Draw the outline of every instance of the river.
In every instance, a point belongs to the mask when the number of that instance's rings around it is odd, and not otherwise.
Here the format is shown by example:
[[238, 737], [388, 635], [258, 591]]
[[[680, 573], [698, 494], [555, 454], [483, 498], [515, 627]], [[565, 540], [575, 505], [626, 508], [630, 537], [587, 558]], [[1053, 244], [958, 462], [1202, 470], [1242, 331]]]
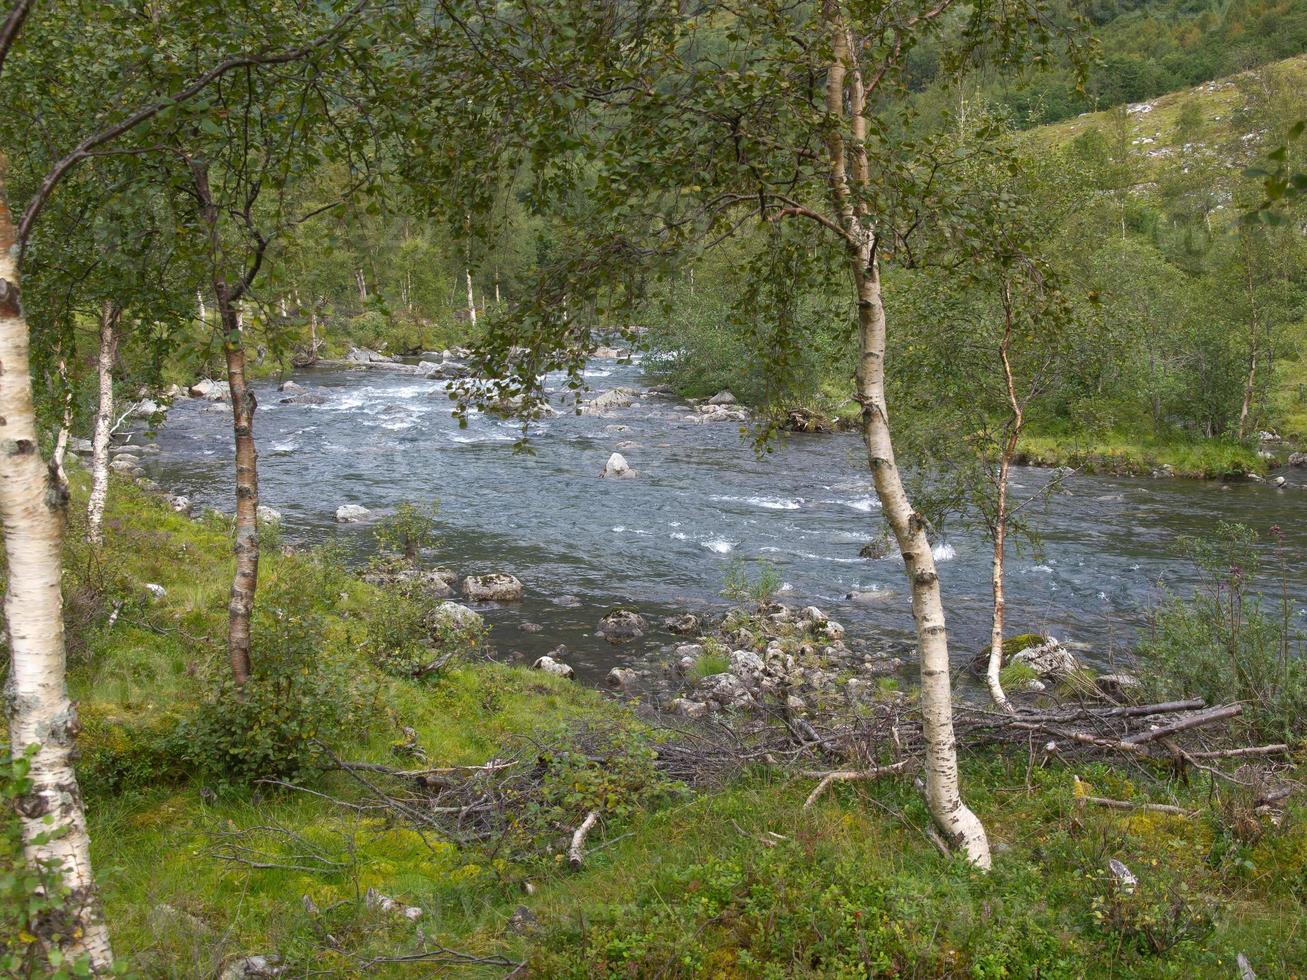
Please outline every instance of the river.
[[[488, 611], [498, 649], [530, 658], [566, 643], [569, 663], [591, 680], [614, 665], [640, 662], [652, 646], [672, 642], [662, 631], [617, 649], [594, 636], [596, 621], [615, 604], [635, 605], [654, 621], [675, 611], [720, 608], [724, 580], [733, 563], [771, 562], [784, 582], [783, 601], [819, 605], [857, 636], [903, 642], [911, 633], [910, 613], [900, 559], [861, 559], [858, 549], [880, 531], [879, 511], [859, 441], [854, 435], [786, 435], [760, 456], [734, 423], [696, 423], [693, 408], [673, 397], [647, 393], [636, 405], [599, 417], [564, 414], [533, 424], [529, 453], [514, 451], [521, 424], [477, 413], [460, 429], [443, 382], [376, 371], [307, 369], [292, 375], [322, 404], [282, 404], [274, 381], [257, 384], [261, 502], [281, 511], [288, 539], [314, 543], [337, 537], [358, 557], [373, 548], [368, 524], [338, 525], [333, 516], [339, 505], [353, 502], [381, 512], [402, 502], [440, 501], [440, 544], [430, 559], [465, 574], [507, 570], [524, 582], [524, 602]], [[1242, 521], [1263, 532], [1276, 523], [1282, 528], [1294, 618], [1307, 628], [1307, 475], [1298, 469], [1284, 491], [1267, 484], [1073, 476], [1062, 492], [1024, 514], [1038, 533], [1039, 548], [1021, 548], [1008, 559], [1008, 631], [1041, 631], [1073, 643], [1101, 668], [1112, 664], [1129, 646], [1164, 589], [1184, 594], [1195, 586], [1193, 569], [1175, 556], [1180, 535], [1208, 536], [1219, 521]], [[227, 407], [182, 398], [157, 434], [160, 453], [143, 461], [149, 477], [200, 506], [232, 511], [231, 427]], [[989, 628], [989, 545], [982, 534], [955, 526], [936, 547], [955, 657], [984, 644]], [[645, 387], [639, 365], [594, 360], [585, 374], [594, 389]], [[604, 463], [617, 444], [638, 475], [631, 479], [601, 479]], [[1018, 498], [1044, 485], [1047, 470], [1017, 469], [1013, 489]], [[519, 629], [528, 622], [544, 627], [537, 633]]]

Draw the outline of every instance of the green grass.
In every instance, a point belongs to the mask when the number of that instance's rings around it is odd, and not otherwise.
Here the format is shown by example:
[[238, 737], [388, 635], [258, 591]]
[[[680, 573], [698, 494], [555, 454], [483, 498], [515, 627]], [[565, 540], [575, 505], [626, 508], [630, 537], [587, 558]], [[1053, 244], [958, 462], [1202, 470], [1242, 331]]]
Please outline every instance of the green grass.
[[1189, 438], [1179, 436], [1165, 437], [1128, 433], [1109, 433], [1101, 435], [1028, 433], [1022, 437], [1018, 450], [1025, 463], [1047, 466], [1072, 466], [1088, 473], [1107, 473], [1121, 475], [1146, 475], [1169, 465], [1174, 476], [1207, 479], [1217, 479], [1264, 473], [1267, 465], [1253, 447], [1233, 440]]
[[[165, 585], [163, 601], [128, 601], [112, 631], [86, 591], [85, 551], [70, 543], [70, 591], [82, 591], [80, 645], [71, 662], [71, 682], [85, 718], [82, 769], [96, 866], [118, 955], [143, 976], [207, 976], [238, 956], [274, 952], [286, 957], [294, 974], [328, 970], [339, 976], [503, 976], [504, 967], [360, 965], [361, 960], [419, 950], [415, 924], [364, 907], [368, 887], [424, 910], [419, 924], [428, 944], [525, 960], [539, 977], [860, 977], [870, 974], [925, 977], [1193, 977], [1233, 975], [1233, 956], [1244, 951], [1262, 977], [1303, 975], [1307, 889], [1307, 811], [1297, 804], [1278, 829], [1261, 819], [1256, 836], [1236, 821], [1208, 814], [1192, 819], [1085, 807], [1077, 793], [1205, 806], [1210, 788], [1200, 779], [1187, 788], [1095, 766], [1027, 768], [1027, 753], [971, 756], [964, 761], [966, 792], [996, 843], [996, 870], [985, 876], [939, 854], [925, 836], [926, 810], [910, 779], [834, 787], [813, 809], [802, 808], [814, 781], [755, 771], [716, 790], [668, 795], [657, 805], [624, 806], [620, 787], [591, 839], [584, 869], [573, 873], [561, 858], [565, 838], [545, 835], [535, 856], [421, 837], [403, 822], [341, 808], [319, 797], [264, 789], [212, 793], [159, 747], [220, 666], [230, 559], [220, 524], [185, 521], [127, 485], [114, 482], [109, 533], [113, 594], [133, 596], [147, 580]], [[393, 749], [411, 727], [431, 766], [478, 763], [580, 726], [620, 725], [644, 738], [632, 711], [572, 682], [487, 662], [472, 662], [420, 684], [383, 675], [359, 661], [360, 686], [374, 692], [368, 723], [335, 738], [347, 758], [400, 765]], [[336, 588], [303, 599], [325, 617], [322, 645], [341, 656], [381, 593], [343, 574]], [[284, 868], [254, 869], [219, 859], [224, 833], [252, 832]], [[306, 575], [303, 556], [267, 555], [264, 586]], [[1118, 896], [1105, 866], [1111, 857], [1125, 862], [1142, 880], [1137, 898]], [[344, 799], [356, 798], [357, 786], [340, 773], [318, 776], [311, 788]], [[305, 847], [256, 828], [282, 828], [299, 836], [330, 862], [290, 858]], [[514, 930], [510, 918], [523, 905], [539, 920], [536, 930]]]

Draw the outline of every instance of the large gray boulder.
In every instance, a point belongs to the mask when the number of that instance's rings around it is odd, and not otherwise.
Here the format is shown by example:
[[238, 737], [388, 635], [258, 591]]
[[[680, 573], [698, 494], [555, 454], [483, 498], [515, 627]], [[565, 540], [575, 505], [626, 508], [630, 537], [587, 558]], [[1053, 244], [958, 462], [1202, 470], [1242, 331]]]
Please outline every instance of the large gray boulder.
[[335, 518], [338, 523], [355, 523], [363, 521], [371, 515], [371, 511], [367, 508], [360, 505], [352, 504], [348, 504], [339, 506], [335, 513]]
[[736, 397], [728, 390], [722, 390], [707, 400], [709, 405], [733, 405], [737, 403]]
[[462, 593], [465, 598], [475, 602], [494, 601], [511, 601], [520, 600], [523, 595], [523, 584], [511, 574], [503, 573], [489, 573], [484, 575], [469, 576], [462, 582]]

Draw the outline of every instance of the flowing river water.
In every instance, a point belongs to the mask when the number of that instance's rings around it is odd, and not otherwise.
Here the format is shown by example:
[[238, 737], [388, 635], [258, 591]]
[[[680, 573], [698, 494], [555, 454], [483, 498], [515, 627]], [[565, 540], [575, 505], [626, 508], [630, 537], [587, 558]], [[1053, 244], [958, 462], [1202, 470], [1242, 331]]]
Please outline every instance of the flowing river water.
[[[351, 502], [382, 513], [402, 502], [440, 501], [438, 545], [430, 559], [465, 574], [507, 570], [525, 583], [525, 600], [486, 611], [498, 649], [530, 659], [564, 643], [568, 662], [591, 681], [614, 665], [635, 664], [674, 638], [658, 629], [634, 643], [614, 648], [595, 636], [596, 623], [614, 604], [637, 606], [654, 624], [670, 613], [721, 608], [723, 583], [732, 563], [771, 562], [784, 582], [782, 601], [820, 606], [857, 636], [897, 643], [910, 639], [911, 619], [901, 560], [859, 558], [859, 547], [880, 533], [881, 521], [860, 441], [855, 435], [786, 435], [761, 457], [733, 422], [695, 422], [693, 408], [677, 398], [647, 392], [640, 365], [596, 360], [585, 374], [597, 392], [617, 385], [645, 391], [635, 405], [600, 416], [564, 414], [532, 424], [531, 453], [514, 452], [521, 424], [474, 412], [466, 429], [455, 422], [444, 382], [374, 370], [308, 369], [292, 375], [321, 404], [282, 404], [274, 381], [257, 384], [261, 501], [283, 513], [285, 538], [309, 544], [337, 538], [360, 558], [373, 548], [370, 526], [336, 524], [336, 507]], [[1075, 644], [1091, 662], [1108, 667], [1146, 626], [1148, 609], [1166, 589], [1184, 595], [1197, 584], [1192, 567], [1175, 556], [1180, 535], [1209, 536], [1219, 521], [1242, 521], [1263, 532], [1277, 523], [1285, 535], [1273, 561], [1286, 563], [1293, 618], [1307, 629], [1307, 470], [1286, 471], [1290, 486], [1073, 475], [1063, 492], [1023, 514], [1038, 533], [1040, 547], [1010, 554], [1007, 584], [1009, 633], [1042, 631]], [[231, 429], [228, 406], [181, 398], [156, 436], [160, 452], [145, 459], [146, 472], [169, 492], [188, 495], [196, 506], [233, 510]], [[991, 550], [983, 534], [956, 527], [936, 546], [955, 658], [961, 659], [987, 642]], [[601, 479], [604, 463], [617, 445], [638, 475], [631, 479]], [[1013, 493], [1021, 497], [1046, 483], [1048, 470], [1017, 469]]]

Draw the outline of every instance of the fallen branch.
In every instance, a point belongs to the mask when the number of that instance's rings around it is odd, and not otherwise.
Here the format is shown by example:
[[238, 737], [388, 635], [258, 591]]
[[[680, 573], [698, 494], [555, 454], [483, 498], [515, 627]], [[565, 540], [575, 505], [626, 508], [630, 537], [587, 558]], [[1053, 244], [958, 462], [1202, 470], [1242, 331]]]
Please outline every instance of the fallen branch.
[[597, 821], [599, 816], [598, 811], [592, 810], [587, 815], [583, 821], [576, 829], [572, 837], [571, 845], [569, 849], [569, 863], [573, 869], [579, 869], [583, 863], [584, 855], [584, 847], [586, 838]]
[[1237, 716], [1243, 712], [1242, 704], [1234, 703], [1195, 714], [1168, 725], [1138, 733], [1121, 740], [1124, 744], [1138, 746], [1186, 730]]
[[1287, 754], [1290, 750], [1287, 744], [1270, 744], [1270, 745], [1207, 751], [1187, 752], [1188, 757], [1192, 759], [1218, 759], [1279, 754]]
[[1079, 798], [1086, 802], [1114, 809], [1129, 810], [1139, 810], [1177, 815], [1190, 818], [1196, 815], [1197, 811], [1190, 811], [1178, 806], [1147, 802], [1135, 802], [1088, 796]]
[[803, 809], [808, 809], [816, 802], [829, 786], [836, 782], [857, 781], [873, 779], [902, 771], [907, 768], [911, 760], [905, 759], [890, 765], [863, 770], [840, 770], [823, 773], [819, 772], [803, 772], [802, 775], [807, 778], [819, 778], [820, 781], [810, 794], [803, 805]]

